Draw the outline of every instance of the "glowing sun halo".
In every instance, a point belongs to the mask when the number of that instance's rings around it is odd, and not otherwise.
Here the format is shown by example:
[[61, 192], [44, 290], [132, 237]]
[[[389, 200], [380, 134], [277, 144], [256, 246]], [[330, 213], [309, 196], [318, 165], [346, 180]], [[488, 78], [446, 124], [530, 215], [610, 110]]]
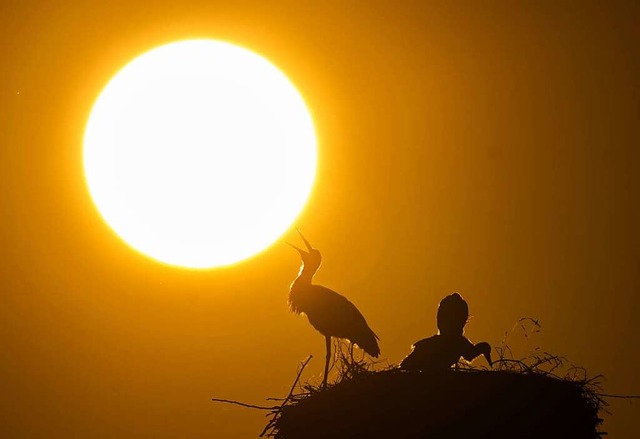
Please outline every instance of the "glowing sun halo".
[[204, 268], [230, 264], [246, 258], [269, 246], [289, 227], [306, 202], [314, 180], [316, 163], [316, 142], [312, 120], [301, 96], [283, 73], [265, 59], [248, 50], [227, 43], [211, 40], [188, 40], [165, 45], [142, 54], [119, 71], [100, 94], [91, 112], [84, 136], [84, 168], [89, 191], [102, 217], [123, 240], [144, 254], [168, 264], [197, 268]]

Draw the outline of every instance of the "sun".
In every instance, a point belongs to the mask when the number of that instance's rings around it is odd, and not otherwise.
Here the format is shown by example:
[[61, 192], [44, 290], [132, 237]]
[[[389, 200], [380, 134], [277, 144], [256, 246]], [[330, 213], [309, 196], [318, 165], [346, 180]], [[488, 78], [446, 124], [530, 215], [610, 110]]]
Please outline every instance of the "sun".
[[315, 176], [317, 158], [315, 133], [311, 116], [301, 95], [283, 73], [266, 59], [244, 48], [216, 40], [186, 40], [157, 47], [135, 58], [115, 75], [97, 98], [87, 123], [84, 139], [84, 169], [89, 192], [101, 216], [117, 235], [132, 247], [158, 261], [172, 265], [195, 268], [207, 268], [232, 264], [254, 255], [267, 247], [289, 228], [304, 206], [310, 194]]

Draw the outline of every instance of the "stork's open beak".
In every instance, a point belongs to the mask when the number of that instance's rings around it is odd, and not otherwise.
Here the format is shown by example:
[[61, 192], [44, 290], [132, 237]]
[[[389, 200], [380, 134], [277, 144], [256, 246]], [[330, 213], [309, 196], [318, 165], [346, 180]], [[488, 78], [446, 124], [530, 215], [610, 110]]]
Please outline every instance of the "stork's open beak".
[[299, 252], [301, 256], [307, 255], [308, 253], [300, 248], [288, 242], [285, 243], [287, 244]]
[[311, 251], [313, 248], [306, 238], [304, 237], [300, 231], [296, 228], [296, 230], [304, 242], [306, 246], [308, 251]]
[[302, 239], [305, 244], [306, 248], [307, 246], [307, 251], [304, 250], [288, 242], [285, 243], [287, 244], [299, 252], [301, 256], [303, 256], [308, 255], [311, 250], [313, 250], [313, 248], [306, 238], [304, 237], [300, 231], [296, 228], [296, 230]]

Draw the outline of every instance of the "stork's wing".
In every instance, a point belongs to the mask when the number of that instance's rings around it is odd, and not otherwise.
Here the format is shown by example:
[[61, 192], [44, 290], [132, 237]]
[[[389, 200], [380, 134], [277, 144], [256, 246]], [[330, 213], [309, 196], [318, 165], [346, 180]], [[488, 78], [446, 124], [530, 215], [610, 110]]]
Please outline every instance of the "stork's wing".
[[311, 285], [305, 300], [305, 311], [311, 324], [322, 334], [347, 339], [356, 344], [371, 356], [378, 357], [380, 350], [377, 341], [378, 337], [370, 328], [361, 312], [345, 297], [328, 288], [317, 285]]
[[440, 354], [440, 343], [439, 336], [436, 335], [431, 337], [420, 340], [412, 346], [413, 350], [400, 364], [401, 368], [407, 370], [422, 370], [431, 367], [434, 361]]

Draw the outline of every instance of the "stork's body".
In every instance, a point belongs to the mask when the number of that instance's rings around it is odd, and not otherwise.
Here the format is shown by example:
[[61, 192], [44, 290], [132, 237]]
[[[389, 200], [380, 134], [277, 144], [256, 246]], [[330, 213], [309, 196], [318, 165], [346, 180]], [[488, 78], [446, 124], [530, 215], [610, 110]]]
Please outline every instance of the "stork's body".
[[406, 370], [420, 370], [427, 372], [445, 371], [458, 362], [462, 357], [469, 362], [483, 354], [491, 366], [491, 361], [490, 352], [491, 348], [488, 343], [482, 342], [475, 345], [462, 335], [446, 335], [438, 334], [418, 341], [414, 344], [412, 352], [402, 361], [400, 367]]
[[368, 325], [364, 317], [360, 312], [348, 299], [336, 292], [323, 286], [312, 284], [313, 278], [321, 263], [321, 256], [319, 251], [311, 246], [301, 234], [308, 251], [293, 246], [300, 254], [302, 258], [302, 266], [299, 274], [291, 286], [288, 302], [290, 310], [296, 314], [306, 314], [312, 326], [325, 336], [326, 352], [323, 387], [326, 387], [328, 370], [331, 353], [331, 337], [346, 339], [362, 348], [366, 353], [374, 357], [379, 356], [380, 350], [377, 342], [378, 338]]

